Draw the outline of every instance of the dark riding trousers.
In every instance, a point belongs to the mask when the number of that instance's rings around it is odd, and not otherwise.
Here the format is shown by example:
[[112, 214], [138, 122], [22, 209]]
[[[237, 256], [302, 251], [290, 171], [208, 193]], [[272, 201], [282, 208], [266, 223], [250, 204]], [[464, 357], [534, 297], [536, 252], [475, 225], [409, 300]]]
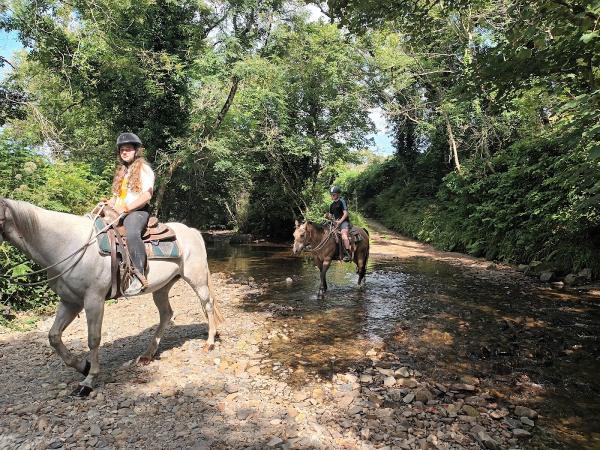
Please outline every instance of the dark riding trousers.
[[130, 212], [125, 217], [123, 221], [126, 230], [127, 242], [131, 259], [135, 267], [140, 273], [144, 274], [145, 270], [147, 257], [144, 244], [142, 240], [142, 235], [147, 226], [150, 215], [148, 204], [144, 208]]

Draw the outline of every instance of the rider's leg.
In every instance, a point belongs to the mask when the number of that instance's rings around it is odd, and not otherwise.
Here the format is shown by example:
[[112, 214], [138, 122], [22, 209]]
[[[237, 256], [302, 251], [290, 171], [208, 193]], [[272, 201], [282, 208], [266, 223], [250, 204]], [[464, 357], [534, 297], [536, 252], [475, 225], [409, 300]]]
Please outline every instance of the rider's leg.
[[351, 255], [350, 257], [351, 249], [349, 238], [349, 231], [348, 222], [344, 222], [342, 225], [341, 229], [342, 239], [344, 247], [345, 254], [343, 260], [347, 262], [351, 260]]
[[[134, 266], [139, 272], [140, 274], [144, 275], [147, 257], [144, 244], [142, 240], [142, 235], [147, 225], [149, 218], [149, 212], [146, 210], [136, 210], [126, 215], [123, 222], [124, 223], [127, 235], [127, 243], [132, 262]], [[126, 290], [126, 294], [131, 295], [140, 291], [141, 285], [136, 282], [134, 288]]]
[[350, 251], [351, 249], [349, 238], [349, 232], [347, 228], [346, 229], [342, 229], [341, 234], [342, 232], [342, 239], [346, 250]]

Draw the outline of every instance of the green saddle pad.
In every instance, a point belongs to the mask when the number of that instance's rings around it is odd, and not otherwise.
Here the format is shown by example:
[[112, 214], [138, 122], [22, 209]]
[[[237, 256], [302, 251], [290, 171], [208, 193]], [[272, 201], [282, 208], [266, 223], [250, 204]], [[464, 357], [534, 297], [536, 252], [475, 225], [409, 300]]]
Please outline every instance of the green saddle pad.
[[[174, 240], [157, 241], [145, 242], [146, 252], [149, 259], [162, 259], [179, 258], [181, 254], [176, 239]], [[104, 255], [110, 255], [110, 241], [107, 232], [105, 231], [96, 236], [100, 253]], [[97, 218], [95, 222], [95, 228], [97, 233], [104, 229], [106, 225], [101, 218]]]

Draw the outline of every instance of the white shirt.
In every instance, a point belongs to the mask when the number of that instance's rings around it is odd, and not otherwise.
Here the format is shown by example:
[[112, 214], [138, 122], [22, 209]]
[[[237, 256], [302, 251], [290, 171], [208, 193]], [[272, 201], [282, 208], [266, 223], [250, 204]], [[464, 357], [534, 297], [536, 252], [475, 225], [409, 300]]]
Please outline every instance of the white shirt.
[[140, 175], [141, 192], [135, 192], [131, 190], [128, 183], [129, 179], [129, 174], [127, 171], [124, 178], [124, 182], [127, 183], [127, 192], [124, 201], [118, 196], [116, 204], [122, 207], [129, 204], [135, 200], [143, 193], [148, 191], [152, 193], [153, 191], [155, 179], [155, 175], [152, 169], [149, 164], [145, 163], [141, 166]]

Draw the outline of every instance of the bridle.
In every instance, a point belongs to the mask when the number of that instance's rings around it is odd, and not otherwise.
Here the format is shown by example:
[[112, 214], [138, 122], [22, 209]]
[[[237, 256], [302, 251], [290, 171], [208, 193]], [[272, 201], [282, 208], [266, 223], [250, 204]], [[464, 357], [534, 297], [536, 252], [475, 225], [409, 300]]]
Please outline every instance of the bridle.
[[[329, 230], [328, 230], [326, 235], [317, 246], [313, 248], [312, 246], [308, 250], [312, 253], [314, 253], [322, 249], [329, 239], [334, 232], [334, 228], [331, 222], [329, 224]], [[308, 241], [312, 240], [312, 233], [309, 233], [307, 229], [307, 235], [309, 235], [308, 240]], [[306, 245], [305, 248], [307, 247]]]

